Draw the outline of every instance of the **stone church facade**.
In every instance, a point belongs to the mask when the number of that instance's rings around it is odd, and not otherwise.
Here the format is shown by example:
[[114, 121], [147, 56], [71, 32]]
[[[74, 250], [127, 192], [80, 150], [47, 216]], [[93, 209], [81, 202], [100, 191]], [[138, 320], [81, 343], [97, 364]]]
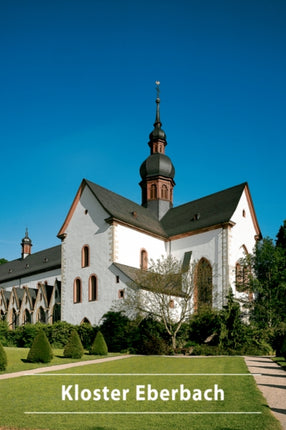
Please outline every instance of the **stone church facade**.
[[194, 265], [197, 272], [194, 298], [192, 305], [195, 311], [201, 301], [215, 308], [221, 308], [225, 302], [230, 286], [236, 296], [247, 299], [246, 294], [236, 290], [236, 282], [240, 269], [239, 260], [253, 250], [255, 243], [261, 236], [248, 184], [243, 183], [177, 207], [173, 206], [175, 168], [165, 152], [167, 141], [160, 118], [160, 100], [157, 95], [155, 126], [149, 137], [150, 154], [140, 167], [142, 201], [141, 205], [85, 179], [81, 183], [68, 213], [58, 234], [61, 245], [33, 254], [31, 250], [32, 244], [27, 232], [22, 242], [22, 255], [20, 259], [0, 265], [0, 310], [2, 319], [7, 319], [11, 327], [29, 322], [43, 321], [51, 323], [59, 319], [75, 324], [87, 321], [93, 324], [98, 324], [103, 315], [119, 300], [124, 300], [128, 292], [130, 282], [140, 268], [148, 269], [148, 261], [171, 255], [185, 263]]

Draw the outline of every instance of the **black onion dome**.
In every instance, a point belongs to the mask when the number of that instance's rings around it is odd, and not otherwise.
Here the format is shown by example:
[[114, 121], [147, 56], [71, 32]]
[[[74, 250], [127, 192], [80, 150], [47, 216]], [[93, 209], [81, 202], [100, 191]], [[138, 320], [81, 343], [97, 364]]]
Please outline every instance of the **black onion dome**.
[[166, 134], [162, 128], [156, 124], [154, 130], [150, 133], [149, 138], [151, 143], [152, 142], [158, 140], [158, 139], [166, 141], [167, 139]]
[[148, 177], [161, 176], [174, 179], [175, 173], [175, 169], [169, 157], [164, 154], [160, 153], [154, 153], [147, 158], [142, 164], [140, 168], [140, 175], [143, 180]]

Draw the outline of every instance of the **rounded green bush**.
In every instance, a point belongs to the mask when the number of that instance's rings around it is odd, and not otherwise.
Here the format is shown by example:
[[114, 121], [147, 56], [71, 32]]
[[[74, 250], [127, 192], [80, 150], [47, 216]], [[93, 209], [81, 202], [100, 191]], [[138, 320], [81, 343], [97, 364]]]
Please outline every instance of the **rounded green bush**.
[[90, 354], [93, 355], [106, 355], [108, 354], [108, 350], [107, 345], [103, 336], [101, 332], [99, 330], [92, 345], [90, 350]]
[[72, 330], [69, 340], [64, 349], [64, 357], [70, 358], [74, 358], [76, 359], [81, 358], [84, 352], [83, 346], [79, 336], [76, 330]]
[[7, 356], [5, 351], [0, 341], [0, 371], [4, 371], [6, 369], [7, 365]]
[[45, 333], [41, 330], [35, 338], [29, 352], [27, 357], [27, 361], [32, 362], [40, 362], [47, 363], [51, 361], [53, 357], [53, 352], [47, 337]]

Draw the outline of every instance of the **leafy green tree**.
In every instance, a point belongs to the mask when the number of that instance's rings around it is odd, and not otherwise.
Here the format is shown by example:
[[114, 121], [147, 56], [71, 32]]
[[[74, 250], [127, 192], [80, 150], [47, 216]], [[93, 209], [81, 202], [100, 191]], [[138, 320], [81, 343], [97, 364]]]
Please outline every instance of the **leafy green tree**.
[[280, 229], [279, 237], [275, 246], [273, 240], [269, 238], [265, 238], [256, 245], [255, 252], [252, 258], [252, 270], [253, 276], [250, 276], [250, 288], [255, 294], [251, 315], [251, 319], [261, 328], [271, 327], [275, 327], [281, 322], [286, 320], [286, 249], [283, 244], [284, 232]]
[[220, 342], [220, 346], [223, 348], [237, 349], [244, 343], [245, 339], [245, 327], [242, 321], [241, 317], [241, 313], [239, 304], [235, 301], [233, 293], [231, 288], [227, 297], [227, 303], [224, 307], [221, 313]]
[[0, 264], [3, 264], [8, 262], [9, 261], [4, 258], [0, 258]]
[[137, 274], [130, 285], [130, 290], [128, 295], [121, 304], [121, 310], [130, 317], [150, 318], [162, 322], [171, 341], [174, 352], [177, 347], [177, 336], [184, 322], [189, 319], [192, 312], [192, 306], [191, 306], [194, 288], [193, 275], [193, 271], [186, 267], [178, 260], [172, 256], [168, 256], [155, 261], [151, 260], [148, 270], [138, 270]]
[[53, 353], [49, 342], [47, 337], [45, 333], [41, 330], [35, 338], [29, 352], [27, 357], [27, 361], [32, 362], [40, 362], [47, 363], [51, 361], [53, 357]]
[[76, 330], [72, 330], [69, 340], [64, 349], [64, 354], [63, 352], [64, 357], [72, 358], [77, 359], [81, 358], [84, 352], [84, 350], [79, 336]]
[[0, 341], [0, 371], [4, 371], [6, 369], [7, 365], [7, 356], [5, 351]]
[[107, 355], [108, 353], [108, 349], [104, 338], [101, 332], [99, 330], [92, 345], [90, 350], [90, 354], [93, 355]]

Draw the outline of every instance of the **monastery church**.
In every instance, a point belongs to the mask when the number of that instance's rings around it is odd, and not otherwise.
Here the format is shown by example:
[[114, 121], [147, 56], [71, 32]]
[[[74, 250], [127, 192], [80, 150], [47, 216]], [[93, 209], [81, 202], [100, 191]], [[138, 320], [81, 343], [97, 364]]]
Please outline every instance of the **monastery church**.
[[20, 258], [0, 265], [0, 317], [8, 321], [10, 328], [30, 322], [34, 323], [38, 321], [49, 323], [61, 320], [76, 324], [89, 321], [92, 325], [98, 324], [105, 313], [118, 301], [123, 300], [138, 269], [147, 269], [150, 259], [156, 260], [164, 256], [172, 255], [187, 265], [194, 264], [197, 271], [193, 308], [204, 303], [220, 309], [225, 303], [230, 286], [235, 296], [247, 299], [247, 294], [237, 291], [237, 281], [241, 274], [240, 259], [253, 249], [256, 241], [261, 235], [248, 185], [243, 183], [173, 208], [173, 198], [175, 170], [171, 160], [165, 153], [167, 142], [160, 118], [159, 90], [156, 101], [156, 117], [153, 130], [149, 136], [150, 154], [140, 167], [142, 201], [141, 205], [83, 178], [58, 235], [61, 245], [32, 254], [32, 243], [27, 230], [21, 244], [22, 253]]

